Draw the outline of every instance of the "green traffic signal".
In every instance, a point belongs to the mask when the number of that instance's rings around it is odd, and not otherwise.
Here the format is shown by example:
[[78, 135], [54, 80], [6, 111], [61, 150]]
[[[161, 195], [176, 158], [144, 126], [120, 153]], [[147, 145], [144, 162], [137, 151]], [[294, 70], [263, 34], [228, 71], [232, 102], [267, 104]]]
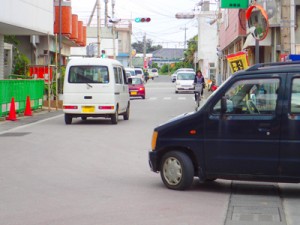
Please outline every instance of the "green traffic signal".
[[142, 22], [142, 23], [145, 22], [150, 22], [151, 20], [151, 18], [147, 17], [148, 18], [143, 18], [137, 17], [139, 18], [135, 18], [135, 22], [139, 23]]

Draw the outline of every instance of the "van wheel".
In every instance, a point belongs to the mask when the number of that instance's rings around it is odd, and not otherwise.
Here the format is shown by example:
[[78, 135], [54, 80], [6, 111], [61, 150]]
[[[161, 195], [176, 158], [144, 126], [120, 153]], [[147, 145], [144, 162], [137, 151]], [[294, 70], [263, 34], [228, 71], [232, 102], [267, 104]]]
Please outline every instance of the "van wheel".
[[181, 152], [176, 151], [172, 151], [164, 155], [161, 162], [160, 171], [161, 176], [162, 180], [167, 188], [175, 190], [183, 190], [187, 189], [192, 185], [194, 176], [194, 167], [192, 162], [190, 158], [185, 154]]
[[65, 124], [71, 124], [72, 122], [72, 116], [68, 114], [65, 114], [64, 116], [65, 120]]
[[111, 115], [111, 120], [112, 124], [117, 124], [118, 122], [118, 108], [117, 106], [115, 113]]
[[128, 103], [126, 111], [123, 116], [124, 121], [125, 120], [129, 120], [130, 112], [130, 103]]

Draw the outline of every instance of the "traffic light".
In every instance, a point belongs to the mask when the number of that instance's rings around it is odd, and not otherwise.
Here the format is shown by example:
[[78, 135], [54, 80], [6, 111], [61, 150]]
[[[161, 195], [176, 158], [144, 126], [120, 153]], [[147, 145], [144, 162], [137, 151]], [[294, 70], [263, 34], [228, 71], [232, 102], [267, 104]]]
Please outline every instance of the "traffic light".
[[135, 22], [140, 23], [146, 22], [150, 22], [151, 20], [151, 18], [147, 17], [143, 18], [145, 17], [137, 17], [139, 18], [135, 18]]

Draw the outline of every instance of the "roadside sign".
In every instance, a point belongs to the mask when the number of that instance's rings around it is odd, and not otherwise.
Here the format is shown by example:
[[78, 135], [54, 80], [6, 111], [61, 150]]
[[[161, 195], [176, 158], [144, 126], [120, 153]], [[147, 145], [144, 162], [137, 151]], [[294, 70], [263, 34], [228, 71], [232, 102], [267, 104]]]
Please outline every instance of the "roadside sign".
[[244, 70], [248, 68], [249, 67], [248, 62], [248, 58], [245, 52], [239, 52], [237, 53], [228, 55], [227, 58], [228, 61], [231, 69], [231, 72], [234, 73], [240, 70]]
[[221, 8], [248, 8], [249, 5], [249, 1], [247, 0], [221, 0]]

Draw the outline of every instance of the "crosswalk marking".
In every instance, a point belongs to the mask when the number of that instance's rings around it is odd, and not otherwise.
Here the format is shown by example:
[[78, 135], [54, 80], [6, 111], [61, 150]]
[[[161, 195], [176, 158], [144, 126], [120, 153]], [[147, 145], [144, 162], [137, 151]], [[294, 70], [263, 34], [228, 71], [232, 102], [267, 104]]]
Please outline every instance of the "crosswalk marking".
[[190, 100], [194, 101], [194, 97], [193, 96], [185, 97], [170, 97], [166, 96], [168, 97], [160, 97], [162, 98], [156, 97], [149, 97], [145, 99], [152, 101], [161, 99], [164, 100], [168, 101], [173, 100], [178, 100], [182, 101], [186, 100]]

